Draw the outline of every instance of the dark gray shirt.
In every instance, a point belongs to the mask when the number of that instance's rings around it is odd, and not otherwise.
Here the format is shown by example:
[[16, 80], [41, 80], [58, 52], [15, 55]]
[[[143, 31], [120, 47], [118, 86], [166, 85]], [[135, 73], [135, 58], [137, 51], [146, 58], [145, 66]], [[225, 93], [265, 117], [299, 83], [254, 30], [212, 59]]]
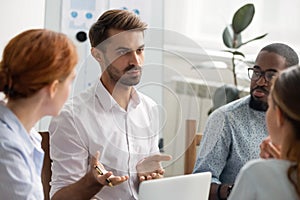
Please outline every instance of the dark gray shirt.
[[262, 141], [267, 135], [267, 130], [265, 120], [265, 112], [253, 110], [249, 106], [250, 96], [248, 96], [223, 106], [212, 113], [208, 119], [200, 146], [199, 152], [195, 166], [194, 173], [204, 172], [208, 171], [212, 172], [212, 182], [219, 183], [226, 183], [233, 184], [238, 173], [244, 164], [249, 160], [259, 158], [259, 154], [260, 150], [259, 146]]

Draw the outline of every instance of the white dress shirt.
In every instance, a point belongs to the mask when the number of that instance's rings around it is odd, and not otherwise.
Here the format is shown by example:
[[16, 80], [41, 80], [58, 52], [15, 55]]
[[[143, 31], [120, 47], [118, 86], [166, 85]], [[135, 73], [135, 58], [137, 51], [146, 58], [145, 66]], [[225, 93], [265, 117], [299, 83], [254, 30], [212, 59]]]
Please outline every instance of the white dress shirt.
[[100, 151], [100, 161], [108, 171], [112, 171], [116, 176], [129, 175], [129, 180], [113, 188], [105, 187], [94, 197], [97, 199], [113, 200], [124, 199], [137, 199], [137, 191], [139, 182], [136, 172], [136, 166], [139, 161], [148, 156], [159, 152], [158, 145], [158, 141], [159, 131], [157, 106], [155, 102], [148, 97], [140, 93], [133, 89], [127, 111], [120, 107], [104, 87], [101, 82], [97, 84], [73, 98], [66, 104], [58, 117], [53, 118], [49, 128], [50, 134], [50, 155], [53, 162], [52, 168], [51, 197], [59, 189], [75, 182], [85, 175], [89, 168], [89, 163], [91, 156], [95, 155], [96, 151]]

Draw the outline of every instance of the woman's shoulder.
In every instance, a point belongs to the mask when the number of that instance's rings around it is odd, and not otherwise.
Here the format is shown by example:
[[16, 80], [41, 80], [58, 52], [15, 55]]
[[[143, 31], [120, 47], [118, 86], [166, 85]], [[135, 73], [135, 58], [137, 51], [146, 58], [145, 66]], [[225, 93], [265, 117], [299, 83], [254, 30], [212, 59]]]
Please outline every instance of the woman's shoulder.
[[253, 174], [253, 173], [258, 172], [260, 173], [264, 171], [264, 172], [268, 171], [269, 172], [273, 171], [284, 170], [289, 167], [292, 163], [292, 162], [286, 160], [276, 159], [253, 159], [255, 160], [251, 160], [248, 162], [243, 166], [242, 171], [246, 171]]

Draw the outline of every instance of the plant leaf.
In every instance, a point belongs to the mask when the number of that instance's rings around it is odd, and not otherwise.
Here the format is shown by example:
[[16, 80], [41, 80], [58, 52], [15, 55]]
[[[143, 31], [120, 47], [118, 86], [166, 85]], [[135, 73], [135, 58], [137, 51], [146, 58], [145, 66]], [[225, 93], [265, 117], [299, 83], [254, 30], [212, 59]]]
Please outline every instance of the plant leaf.
[[249, 40], [246, 42], [242, 43], [239, 47], [246, 44], [256, 40], [262, 39], [263, 38], [267, 35], [269, 34], [267, 33], [266, 33], [262, 35], [254, 38], [250, 40]]
[[245, 58], [245, 56], [242, 52], [236, 51], [226, 50], [224, 50], [222, 51], [230, 53], [234, 55], [239, 55]]
[[252, 4], [246, 4], [237, 10], [234, 15], [232, 21], [232, 26], [234, 33], [238, 34], [239, 33], [243, 31], [244, 29], [248, 27], [248, 26], [251, 22], [253, 18], [255, 11], [254, 5]]
[[229, 25], [224, 29], [223, 34], [223, 43], [224, 43], [226, 47], [230, 48], [234, 48], [235, 49], [239, 47], [242, 43], [241, 34], [236, 34], [234, 33], [231, 25]]
[[233, 30], [231, 26], [232, 25], [228, 25], [228, 26], [224, 28], [226, 29], [224, 29], [222, 37], [223, 37], [223, 43], [224, 43], [226, 47], [231, 48], [233, 47]]
[[236, 51], [234, 51], [233, 54], [235, 55], [239, 55], [245, 58], [245, 56], [242, 52]]
[[234, 33], [233, 43], [233, 47], [232, 48], [236, 49], [240, 47], [242, 44], [242, 38], [240, 33], [238, 34]]
[[227, 52], [233, 54], [234, 51], [228, 50], [223, 50], [221, 51]]

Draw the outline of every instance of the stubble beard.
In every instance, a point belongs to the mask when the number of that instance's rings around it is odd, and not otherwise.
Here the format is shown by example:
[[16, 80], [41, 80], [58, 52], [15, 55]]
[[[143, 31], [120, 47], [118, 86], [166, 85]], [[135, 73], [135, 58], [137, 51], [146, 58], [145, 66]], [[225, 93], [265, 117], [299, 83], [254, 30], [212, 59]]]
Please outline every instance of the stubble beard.
[[[122, 73], [114, 66], [110, 64], [106, 69], [111, 80], [112, 80], [117, 84], [119, 84], [130, 87], [131, 86], [137, 85], [140, 81], [142, 72], [141, 67], [133, 66], [128, 66], [124, 71], [124, 73]], [[130, 71], [131, 70], [139, 70], [140, 72], [140, 74], [136, 76], [131, 76], [126, 73]]]

